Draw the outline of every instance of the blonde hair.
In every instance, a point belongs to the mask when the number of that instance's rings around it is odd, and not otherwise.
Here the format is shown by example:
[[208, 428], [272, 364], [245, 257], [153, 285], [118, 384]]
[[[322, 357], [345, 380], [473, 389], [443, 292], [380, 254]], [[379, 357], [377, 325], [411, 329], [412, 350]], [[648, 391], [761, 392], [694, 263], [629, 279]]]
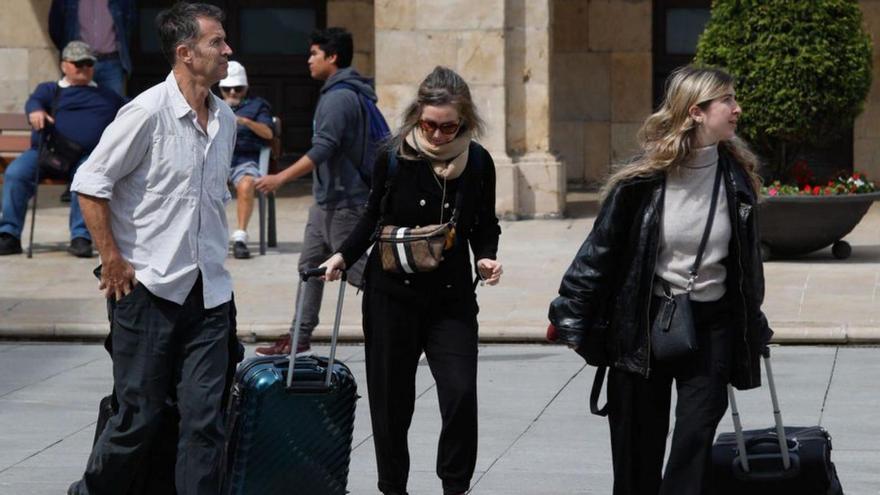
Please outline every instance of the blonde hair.
[[[602, 188], [600, 196], [604, 199], [611, 190], [623, 181], [639, 177], [647, 177], [676, 169], [689, 158], [692, 151], [698, 125], [691, 116], [689, 110], [695, 105], [705, 110], [713, 100], [732, 92], [734, 81], [731, 75], [720, 69], [685, 66], [675, 70], [666, 81], [664, 99], [658, 110], [646, 119], [638, 133], [641, 154], [633, 161], [614, 172]], [[754, 190], [759, 193], [762, 182], [758, 173], [758, 159], [745, 142], [738, 137], [719, 142], [719, 147], [728, 151], [749, 176]]]

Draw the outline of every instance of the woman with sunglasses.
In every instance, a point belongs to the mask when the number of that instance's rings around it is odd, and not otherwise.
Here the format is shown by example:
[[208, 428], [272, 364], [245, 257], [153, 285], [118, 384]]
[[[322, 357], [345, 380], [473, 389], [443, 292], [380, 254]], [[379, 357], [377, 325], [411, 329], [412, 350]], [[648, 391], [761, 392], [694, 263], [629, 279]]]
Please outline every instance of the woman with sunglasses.
[[366, 267], [363, 318], [369, 400], [378, 468], [378, 489], [385, 494], [405, 494], [409, 468], [407, 433], [414, 410], [416, 369], [423, 351], [436, 383], [442, 420], [436, 468], [446, 495], [467, 492], [474, 471], [477, 449], [477, 406], [476, 385], [478, 330], [475, 285], [469, 250], [473, 253], [478, 277], [491, 286], [498, 283], [503, 270], [496, 258], [500, 230], [495, 212], [495, 169], [489, 153], [475, 141], [485, 127], [475, 108], [466, 82], [453, 70], [438, 66], [420, 85], [416, 99], [407, 109], [400, 129], [377, 159], [367, 210], [338, 253], [325, 262], [327, 280], [335, 280], [373, 244], [376, 232], [383, 226], [415, 227], [454, 222], [454, 240], [448, 244], [438, 267], [432, 271], [392, 272], [383, 267], [379, 249], [373, 248]]

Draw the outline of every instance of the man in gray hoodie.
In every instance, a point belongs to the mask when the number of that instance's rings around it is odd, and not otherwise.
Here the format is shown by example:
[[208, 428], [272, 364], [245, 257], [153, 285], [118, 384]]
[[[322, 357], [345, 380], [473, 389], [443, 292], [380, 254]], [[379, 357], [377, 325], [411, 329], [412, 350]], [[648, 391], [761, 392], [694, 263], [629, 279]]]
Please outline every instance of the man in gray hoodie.
[[[311, 149], [291, 166], [277, 174], [264, 176], [256, 181], [256, 188], [264, 193], [273, 192], [285, 183], [311, 172], [313, 176], [313, 194], [316, 202], [310, 207], [298, 269], [317, 267], [337, 250], [356, 224], [362, 214], [367, 201], [370, 185], [361, 169], [366, 149], [365, 140], [369, 139], [366, 113], [362, 110], [359, 93], [373, 100], [377, 100], [371, 80], [362, 76], [350, 66], [353, 55], [353, 41], [350, 33], [342, 28], [332, 27], [316, 31], [310, 37], [310, 56], [308, 60], [311, 78], [324, 81], [315, 114]], [[309, 352], [312, 332], [317, 325], [323, 290], [323, 281], [313, 277], [305, 286], [304, 305], [300, 338], [296, 350], [296, 354]], [[256, 349], [256, 355], [273, 355], [290, 353], [290, 334], [280, 337], [273, 345]], [[361, 288], [365, 256], [347, 270], [348, 282]]]

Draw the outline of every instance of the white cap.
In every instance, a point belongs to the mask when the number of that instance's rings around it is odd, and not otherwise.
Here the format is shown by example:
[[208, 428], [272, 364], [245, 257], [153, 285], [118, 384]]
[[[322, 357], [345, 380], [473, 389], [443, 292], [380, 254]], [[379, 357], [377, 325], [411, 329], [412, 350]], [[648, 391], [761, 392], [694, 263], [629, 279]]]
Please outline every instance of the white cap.
[[228, 67], [227, 77], [219, 82], [219, 86], [224, 87], [248, 86], [247, 75], [244, 67], [238, 62], [229, 60]]

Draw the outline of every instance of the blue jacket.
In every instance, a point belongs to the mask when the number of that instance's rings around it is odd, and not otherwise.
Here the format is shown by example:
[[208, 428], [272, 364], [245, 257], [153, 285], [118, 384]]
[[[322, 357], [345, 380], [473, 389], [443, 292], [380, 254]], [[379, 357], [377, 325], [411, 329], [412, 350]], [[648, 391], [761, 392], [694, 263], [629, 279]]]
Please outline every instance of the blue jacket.
[[[60, 90], [58, 103], [53, 115], [56, 129], [64, 136], [81, 145], [87, 152], [91, 152], [97, 144], [104, 130], [114, 119], [118, 111], [126, 101], [113, 91], [103, 87], [85, 86], [71, 86]], [[41, 109], [53, 114], [51, 109], [57, 86], [57, 82], [52, 81], [39, 84], [27, 100], [25, 107], [26, 114]], [[33, 130], [31, 138], [32, 149], [38, 149], [40, 133]]]
[[[79, 0], [53, 0], [49, 15], [49, 34], [57, 48], [61, 50], [71, 41], [79, 39], [79, 29], [78, 12]], [[114, 24], [117, 40], [117, 49], [120, 61], [126, 73], [131, 74], [132, 68], [130, 53], [130, 39], [137, 13], [134, 0], [109, 0], [109, 8]]]

